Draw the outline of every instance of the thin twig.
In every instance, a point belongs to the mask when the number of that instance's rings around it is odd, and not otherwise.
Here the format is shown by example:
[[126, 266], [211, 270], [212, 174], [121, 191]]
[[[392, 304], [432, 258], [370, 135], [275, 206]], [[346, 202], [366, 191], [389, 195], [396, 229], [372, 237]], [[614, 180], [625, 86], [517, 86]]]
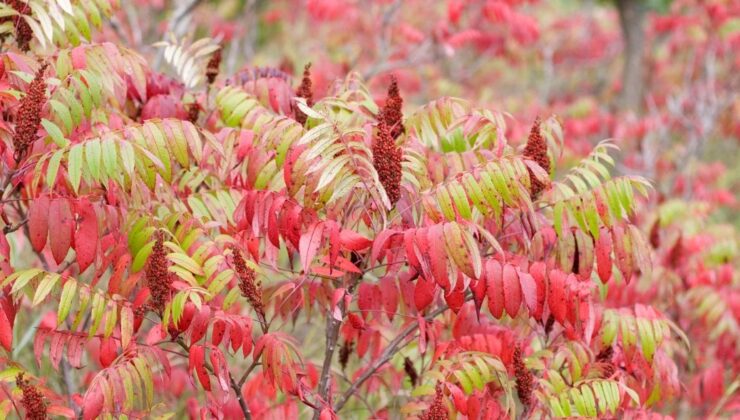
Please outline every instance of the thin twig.
[[[390, 360], [399, 350], [406, 345], [401, 345], [407, 337], [419, 328], [419, 322], [417, 321], [411, 324], [405, 329], [390, 343], [379, 357], [374, 361], [370, 365], [340, 398], [334, 407], [334, 412], [339, 412], [360, 387], [375, 374], [377, 370]], [[446, 305], [442, 305], [424, 317], [424, 321], [430, 321], [450, 308]]]
[[[251, 412], [243, 397], [241, 390], [241, 386], [236, 383], [232, 376], [230, 371], [226, 370], [229, 376], [230, 385], [232, 389], [235, 393], [241, 409], [245, 419], [247, 420], [251, 420], [252, 418]], [[179, 345], [186, 351], [188, 352], [191, 350], [189, 348], [182, 339], [183, 338], [178, 338], [177, 343]], [[215, 373], [209, 362], [206, 361], [205, 364], [206, 369], [212, 374], [216, 374]]]

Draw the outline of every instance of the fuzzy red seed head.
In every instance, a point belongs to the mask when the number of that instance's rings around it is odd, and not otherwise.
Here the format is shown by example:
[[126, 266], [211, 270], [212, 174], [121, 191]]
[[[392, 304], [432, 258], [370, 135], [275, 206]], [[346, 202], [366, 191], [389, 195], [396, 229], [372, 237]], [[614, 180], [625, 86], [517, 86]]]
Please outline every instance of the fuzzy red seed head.
[[378, 173], [379, 179], [385, 190], [391, 204], [395, 204], [400, 197], [400, 186], [402, 175], [402, 152], [400, 148], [396, 146], [394, 138], [390, 134], [387, 124], [382, 119], [378, 126], [378, 132], [373, 144], [373, 165]]
[[37, 420], [43, 420], [47, 418], [47, 407], [42, 395], [36, 387], [30, 384], [30, 381], [24, 378], [24, 373], [19, 373], [16, 379], [16, 385], [22, 390], [22, 395], [21, 404], [25, 410], [26, 414], [26, 419]]
[[191, 103], [186, 106], [188, 117], [187, 116], [188, 121], [196, 125], [201, 109], [201, 108], [199, 104], [195, 102], [194, 102], [192, 103]]
[[37, 138], [37, 132], [40, 125], [42, 108], [46, 101], [46, 85], [44, 79], [44, 72], [49, 64], [43, 64], [36, 74], [29, 86], [25, 96], [20, 100], [20, 107], [17, 115], [15, 132], [13, 140], [16, 161], [20, 161]]
[[[313, 96], [311, 75], [310, 71], [311, 63], [308, 63], [304, 68], [303, 75], [301, 83], [299, 87], [296, 91], [296, 96], [302, 98], [306, 100], [307, 105], [312, 106], [313, 104]], [[307, 117], [300, 109], [296, 108], [295, 113], [295, 118], [301, 125], [305, 125]]]
[[411, 384], [415, 386], [417, 384], [418, 380], [418, 374], [416, 370], [412, 361], [407, 357], [405, 357], [404, 360], [404, 370], [408, 377], [409, 377]]
[[147, 284], [150, 290], [151, 296], [150, 295], [151, 308], [155, 311], [161, 314], [171, 297], [172, 291], [172, 280], [171, 273], [168, 271], [169, 263], [166, 257], [167, 253], [164, 246], [164, 234], [160, 231], [155, 232], [155, 243], [147, 264], [146, 273]]
[[602, 377], [607, 378], [612, 376], [616, 371], [616, 367], [612, 361], [614, 352], [612, 347], [610, 346], [603, 349], [596, 357], [595, 362], [601, 366], [603, 373]]
[[[546, 140], [542, 136], [540, 130], [541, 121], [538, 116], [533, 125], [524, 150], [523, 155], [537, 163], [543, 169], [549, 173], [550, 169], [550, 162]], [[535, 177], [531, 170], [528, 168], [531, 181], [531, 195], [536, 198], [542, 191], [548, 187], [544, 182]]]
[[389, 87], [385, 104], [380, 114], [380, 120], [386, 124], [393, 139], [396, 139], [401, 134], [405, 132], [405, 128], [402, 122], [403, 116], [402, 112], [403, 100], [400, 96], [396, 76], [391, 76], [391, 83]]
[[212, 85], [218, 75], [222, 58], [222, 49], [220, 48], [214, 52], [207, 64], [206, 69], [206, 75], [208, 83]]
[[441, 384], [437, 383], [435, 397], [430, 407], [424, 412], [420, 418], [422, 420], [445, 420], [449, 419], [449, 414], [446, 406], [444, 402], [444, 397]]
[[246, 263], [240, 250], [236, 247], [232, 247], [234, 269], [239, 280], [239, 288], [243, 297], [247, 299], [250, 304], [257, 313], [261, 320], [265, 318], [265, 312], [262, 297], [262, 291], [261, 282], [256, 278], [256, 274], [253, 269], [249, 268]]
[[17, 15], [0, 18], [0, 24], [6, 22], [11, 21], [13, 22], [13, 26], [16, 30], [16, 42], [19, 48], [24, 52], [28, 51], [30, 42], [33, 38], [33, 30], [23, 16], [30, 14], [30, 8], [27, 3], [21, 0], [6, 0], [3, 2], [10, 6], [20, 14]]
[[534, 378], [531, 372], [526, 367], [523, 360], [521, 347], [516, 346], [513, 357], [514, 368], [515, 372], [517, 392], [518, 392], [519, 398], [523, 405], [529, 406], [531, 402]]

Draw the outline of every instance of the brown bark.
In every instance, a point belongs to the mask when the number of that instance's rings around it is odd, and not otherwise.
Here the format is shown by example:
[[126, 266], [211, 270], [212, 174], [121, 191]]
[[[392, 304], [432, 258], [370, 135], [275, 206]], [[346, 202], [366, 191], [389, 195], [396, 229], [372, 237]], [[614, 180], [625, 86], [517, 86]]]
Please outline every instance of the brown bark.
[[619, 106], [624, 110], [639, 112], [643, 96], [643, 84], [644, 72], [643, 57], [645, 37], [645, 30], [644, 26], [647, 9], [643, 0], [615, 0], [619, 15], [619, 19], [624, 43], [624, 58], [622, 78], [622, 88], [619, 100]]

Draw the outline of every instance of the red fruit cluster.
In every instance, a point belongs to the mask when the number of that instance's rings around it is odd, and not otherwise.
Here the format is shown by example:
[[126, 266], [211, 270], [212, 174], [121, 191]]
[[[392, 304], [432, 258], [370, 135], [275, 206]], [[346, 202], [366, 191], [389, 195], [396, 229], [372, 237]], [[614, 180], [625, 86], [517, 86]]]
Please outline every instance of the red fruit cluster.
[[395, 139], [401, 134], [405, 132], [405, 128], [402, 122], [403, 117], [402, 110], [403, 100], [400, 96], [396, 77], [391, 75], [391, 83], [388, 89], [387, 96], [384, 107], [382, 108], [379, 119], [386, 124], [389, 129], [391, 136]]
[[232, 246], [234, 268], [239, 280], [239, 288], [243, 297], [245, 297], [258, 315], [259, 319], [264, 320], [265, 316], [264, 303], [263, 305], [261, 282], [256, 279], [256, 274], [253, 269], [249, 268], [246, 264], [241, 252], [238, 248]]
[[12, 21], [13, 25], [16, 29], [16, 41], [19, 47], [23, 51], [28, 51], [30, 42], [33, 37], [33, 30], [22, 15], [26, 14], [30, 11], [27, 3], [20, 0], [6, 0], [3, 2], [10, 6], [18, 12], [18, 15], [4, 17], [0, 20], [0, 24], [8, 21]]
[[196, 125], [200, 112], [201, 109], [198, 103], [194, 102], [189, 104], [186, 107], [188, 115], [188, 121]]
[[[296, 92], [296, 96], [302, 98], [306, 99], [306, 103], [310, 106], [314, 105], [313, 104], [313, 96], [311, 76], [310, 70], [311, 66], [311, 63], [308, 63], [304, 68], [302, 81], [299, 87]], [[296, 121], [303, 125], [306, 123], [307, 117], [300, 109], [296, 109], [295, 116]]]
[[160, 231], [155, 232], [155, 243], [147, 264], [146, 271], [146, 277], [147, 285], [151, 293], [151, 308], [161, 314], [164, 310], [166, 303], [170, 300], [172, 291], [172, 279], [171, 274], [168, 270], [169, 264], [166, 258], [167, 253], [164, 247], [164, 234]]
[[653, 223], [650, 231], [649, 238], [650, 243], [654, 249], [658, 249], [660, 246], [660, 218]]
[[407, 357], [405, 357], [404, 360], [404, 370], [409, 378], [412, 385], [416, 385], [418, 381], [418, 374], [414, 366], [412, 361]]
[[215, 80], [219, 73], [219, 70], [222, 58], [222, 49], [220, 48], [214, 52], [211, 57], [207, 64], [206, 69], [206, 75], [208, 84], [212, 84]]
[[616, 369], [615, 365], [612, 361], [613, 355], [613, 348], [610, 346], [602, 350], [596, 357], [596, 362], [602, 364], [603, 370], [604, 371], [603, 376], [607, 378], [611, 377], [614, 373]]
[[447, 420], [449, 417], [448, 411], [446, 407], [444, 402], [444, 398], [441, 384], [437, 383], [436, 390], [435, 398], [432, 403], [430, 407], [424, 412], [420, 418], [422, 420]]
[[400, 186], [402, 175], [401, 163], [402, 159], [402, 153], [401, 149], [397, 147], [393, 138], [385, 121], [381, 120], [378, 126], [378, 133], [374, 140], [373, 149], [373, 165], [378, 173], [379, 179], [385, 190], [391, 204], [395, 204], [400, 197]]
[[520, 400], [524, 406], [529, 406], [531, 402], [533, 385], [534, 379], [532, 374], [526, 367], [523, 360], [521, 348], [517, 346], [514, 352], [513, 359], [516, 381], [518, 395]]
[[[550, 169], [550, 160], [548, 156], [548, 151], [547, 144], [540, 132], [540, 126], [541, 122], [539, 116], [535, 121], [530, 132], [527, 143], [524, 150], [523, 155], [537, 163], [544, 170], [549, 173]], [[531, 195], [534, 197], [538, 196], [542, 190], [546, 189], [547, 185], [543, 182], [534, 176], [531, 170], [528, 168], [531, 181]]]
[[16, 161], [20, 161], [23, 157], [28, 149], [37, 138], [37, 132], [39, 128], [41, 120], [41, 111], [46, 99], [45, 93], [46, 87], [43, 74], [49, 64], [43, 64], [36, 74], [29, 86], [27, 93], [21, 100], [19, 109], [16, 120], [16, 127], [13, 142]]
[[42, 395], [35, 386], [31, 385], [29, 380], [24, 378], [24, 373], [20, 372], [16, 378], [16, 384], [22, 391], [22, 395], [21, 404], [24, 408], [26, 412], [26, 419], [37, 420], [43, 420], [47, 418], [47, 408]]

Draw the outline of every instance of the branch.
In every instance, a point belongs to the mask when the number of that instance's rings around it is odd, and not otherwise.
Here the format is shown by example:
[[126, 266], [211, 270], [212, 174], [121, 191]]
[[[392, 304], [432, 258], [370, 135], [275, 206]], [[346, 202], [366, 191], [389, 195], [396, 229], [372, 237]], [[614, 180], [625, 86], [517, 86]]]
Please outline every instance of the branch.
[[[371, 377], [401, 349], [406, 345], [401, 345], [407, 337], [418, 329], [419, 325], [417, 320], [403, 330], [397, 337], [392, 340], [380, 356], [374, 361], [370, 365], [340, 398], [334, 407], [334, 412], [339, 412], [358, 389]], [[424, 317], [424, 321], [430, 321], [450, 308], [446, 305], [442, 305]]]
[[[236, 383], [230, 371], [227, 370], [229, 377], [230, 385], [232, 389], [235, 393], [237, 398], [245, 420], [251, 420], [252, 416], [248, 406], [244, 400], [243, 395], [241, 391], [241, 387]], [[188, 352], [190, 351], [189, 347], [185, 344], [182, 338], [178, 338], [176, 342], [181, 347]], [[215, 374], [210, 364], [206, 360], [205, 365], [206, 369], [212, 374]]]
[[26, 216], [26, 218], [14, 225], [6, 225], [3, 229], [3, 234], [7, 234], [15, 231], [21, 228], [28, 222], [28, 218]]
[[[320, 382], [318, 388], [318, 393], [321, 400], [328, 401], [328, 397], [330, 381], [330, 369], [338, 339], [338, 335], [341, 321], [336, 319], [333, 315], [333, 311], [329, 308], [327, 316], [326, 329], [326, 347]], [[342, 318], [345, 314], [344, 298], [338, 304]], [[318, 419], [320, 415], [320, 406], [317, 404], [314, 416], [314, 420]]]

